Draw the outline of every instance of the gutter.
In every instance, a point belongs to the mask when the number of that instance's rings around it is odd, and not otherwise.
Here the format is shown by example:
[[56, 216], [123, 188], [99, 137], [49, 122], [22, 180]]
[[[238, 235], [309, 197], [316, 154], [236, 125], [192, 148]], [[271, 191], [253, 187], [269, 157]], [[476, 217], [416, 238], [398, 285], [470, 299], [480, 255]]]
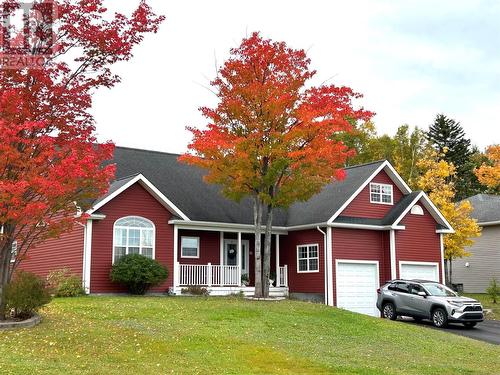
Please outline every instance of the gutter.
[[322, 235], [323, 233], [324, 241], [324, 276], [325, 282], [324, 289], [325, 287], [324, 294], [324, 304], [328, 306], [328, 285], [329, 287], [328, 278], [328, 274], [327, 269], [328, 265], [327, 248], [327, 234], [318, 226], [316, 226], [316, 228]]

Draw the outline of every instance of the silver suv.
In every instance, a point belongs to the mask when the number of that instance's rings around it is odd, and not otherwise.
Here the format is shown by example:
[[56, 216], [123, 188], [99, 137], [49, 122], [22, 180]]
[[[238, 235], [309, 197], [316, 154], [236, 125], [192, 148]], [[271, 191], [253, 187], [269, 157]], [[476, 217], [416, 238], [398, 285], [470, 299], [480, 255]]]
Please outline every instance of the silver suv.
[[470, 328], [474, 327], [477, 323], [483, 321], [484, 317], [482, 305], [477, 301], [473, 299], [465, 297], [461, 297], [452, 290], [444, 285], [432, 281], [418, 280], [394, 280], [385, 284], [378, 292], [377, 308], [381, 311], [382, 317], [393, 320], [396, 320], [398, 316], [409, 316], [413, 318], [417, 321], [424, 319], [430, 319], [436, 327], [444, 327], [449, 323], [463, 323], [466, 327]]

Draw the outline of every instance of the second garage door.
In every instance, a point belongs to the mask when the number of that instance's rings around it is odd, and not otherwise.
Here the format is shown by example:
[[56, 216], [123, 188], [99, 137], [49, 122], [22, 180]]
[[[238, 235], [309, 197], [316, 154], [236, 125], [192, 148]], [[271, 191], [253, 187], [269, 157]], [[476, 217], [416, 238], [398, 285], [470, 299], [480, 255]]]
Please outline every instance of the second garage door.
[[437, 263], [410, 263], [400, 262], [400, 278], [409, 280], [416, 279], [424, 280], [435, 281], [439, 282], [439, 268]]
[[337, 306], [351, 311], [374, 316], [379, 316], [379, 312], [376, 307], [377, 295], [376, 291], [379, 286], [378, 271], [378, 263], [370, 262], [362, 262], [337, 260], [336, 267], [336, 284]]

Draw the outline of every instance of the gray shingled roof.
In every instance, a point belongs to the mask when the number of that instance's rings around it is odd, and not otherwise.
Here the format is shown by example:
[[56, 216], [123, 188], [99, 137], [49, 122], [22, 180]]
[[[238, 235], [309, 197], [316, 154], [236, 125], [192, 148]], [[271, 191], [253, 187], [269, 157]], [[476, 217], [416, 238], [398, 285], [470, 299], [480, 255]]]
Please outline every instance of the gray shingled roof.
[[[247, 198], [238, 203], [226, 199], [221, 193], [220, 186], [204, 183], [203, 178], [205, 171], [199, 168], [177, 162], [178, 155], [167, 153], [121, 147], [116, 147], [113, 161], [116, 165], [116, 180], [111, 186], [109, 195], [139, 173], [143, 175], [152, 183], [186, 215], [190, 220], [248, 224], [253, 224], [253, 212], [252, 201]], [[372, 163], [346, 168], [346, 178], [342, 181], [338, 181], [325, 186], [321, 192], [305, 202], [300, 202], [293, 205], [287, 210], [276, 210], [274, 220], [274, 226], [288, 226], [326, 222], [356, 191], [374, 172], [385, 161], [378, 161]], [[393, 210], [400, 206], [396, 205]], [[105, 198], [101, 197], [99, 201]]]
[[469, 200], [473, 207], [473, 211], [470, 215], [474, 218], [480, 223], [500, 221], [500, 195], [479, 194], [466, 199]]

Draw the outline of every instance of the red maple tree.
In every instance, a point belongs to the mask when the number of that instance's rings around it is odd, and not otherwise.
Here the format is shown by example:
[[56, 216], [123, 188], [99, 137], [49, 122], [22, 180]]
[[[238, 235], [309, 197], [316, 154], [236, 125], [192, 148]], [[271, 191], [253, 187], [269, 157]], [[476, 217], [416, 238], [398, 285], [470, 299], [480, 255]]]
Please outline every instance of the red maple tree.
[[[4, 304], [3, 291], [16, 267], [34, 243], [60, 234], [71, 227], [76, 220], [83, 220], [85, 215], [78, 216], [78, 210], [86, 210], [94, 199], [105, 192], [114, 174], [114, 166], [103, 163], [112, 157], [113, 143], [97, 144], [94, 122], [89, 110], [92, 104], [92, 94], [100, 87], [112, 88], [120, 80], [109, 68], [116, 62], [130, 60], [134, 46], [142, 41], [144, 34], [157, 31], [164, 17], [155, 15], [145, 1], [141, 1], [130, 17], [119, 14], [109, 17], [101, 0], [60, 0], [51, 2], [56, 6], [49, 44], [35, 39], [30, 49], [45, 56], [42, 66], [0, 70], [0, 319], [4, 318]], [[19, 6], [19, 2], [10, 0], [6, 9], [14, 10]], [[12, 242], [17, 240], [17, 254], [12, 254]], [[35, 1], [33, 8], [44, 5], [47, 1]], [[6, 35], [7, 30], [1, 29], [2, 35]]]
[[[320, 191], [325, 184], [344, 177], [342, 167], [352, 152], [339, 139], [340, 134], [350, 131], [352, 122], [369, 120], [373, 114], [361, 108], [354, 108], [352, 101], [361, 97], [349, 88], [326, 85], [306, 88], [306, 83], [317, 73], [309, 68], [310, 62], [303, 50], [294, 50], [283, 43], [264, 39], [254, 32], [249, 38], [244, 39], [239, 47], [230, 51], [230, 57], [219, 70], [218, 76], [211, 84], [217, 95], [219, 102], [216, 108], [201, 108], [201, 112], [209, 121], [206, 130], [190, 128], [194, 138], [189, 146], [190, 151], [181, 157], [182, 161], [207, 169], [206, 182], [221, 184], [225, 195], [238, 201], [247, 195], [253, 198], [254, 205], [255, 243], [255, 295], [267, 297], [269, 290], [271, 231], [274, 208], [286, 207], [296, 201], [306, 200]], [[264, 252], [260, 251], [263, 216], [266, 222]]]

